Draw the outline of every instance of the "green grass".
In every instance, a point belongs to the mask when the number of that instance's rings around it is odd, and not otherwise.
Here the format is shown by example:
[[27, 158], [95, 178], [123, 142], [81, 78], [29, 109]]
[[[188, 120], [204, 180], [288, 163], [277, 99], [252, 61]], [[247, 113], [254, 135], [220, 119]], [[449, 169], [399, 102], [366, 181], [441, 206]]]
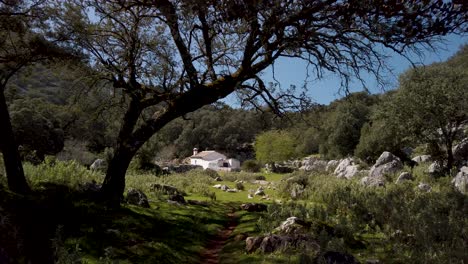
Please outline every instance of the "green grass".
[[[55, 162], [49, 161], [38, 166], [25, 165], [25, 170], [29, 181], [41, 198], [27, 203], [52, 204], [47, 206], [59, 210], [50, 215], [52, 230], [46, 240], [53, 241], [54, 248], [62, 263], [78, 263], [71, 260], [80, 260], [84, 263], [110, 263], [117, 260], [121, 263], [196, 263], [200, 261], [199, 256], [210, 236], [216, 234], [228, 222], [227, 213], [237, 209], [242, 202], [263, 202], [269, 204], [268, 211], [261, 213], [236, 212], [238, 224], [221, 253], [221, 263], [310, 263], [314, 256], [293, 250], [271, 254], [245, 253], [245, 240], [235, 240], [238, 235], [256, 236], [269, 233], [289, 216], [296, 216], [311, 223], [310, 233], [321, 246], [323, 251], [332, 250], [351, 253], [364, 263], [368, 259], [378, 259], [384, 263], [457, 263], [468, 262], [465, 251], [468, 234], [468, 197], [456, 192], [450, 184], [450, 178], [431, 178], [425, 172], [427, 167], [417, 167], [412, 171], [416, 180], [397, 185], [393, 183], [398, 175], [389, 176], [390, 183], [383, 188], [370, 188], [360, 185], [359, 179], [345, 180], [328, 175], [299, 172], [287, 175], [260, 173], [221, 173], [222, 182], [214, 181], [214, 174], [196, 170], [187, 173], [156, 177], [151, 174], [131, 170], [126, 177], [126, 188], [137, 188], [145, 192], [151, 201], [151, 209], [125, 205], [120, 210], [110, 210], [76, 193], [75, 189], [82, 183], [93, 180], [100, 182], [105, 175], [98, 172], [92, 172], [73, 162]], [[210, 207], [169, 205], [166, 201], [167, 196], [150, 190], [151, 183], [160, 183], [172, 185], [188, 193], [186, 199], [204, 200], [210, 202]], [[267, 181], [274, 182], [275, 189], [264, 189], [272, 200], [248, 199], [249, 189], [256, 190], [259, 185], [249, 183], [260, 175], [265, 176]], [[225, 184], [234, 189], [237, 180], [244, 181], [245, 190], [237, 193], [229, 193], [213, 188], [213, 184]], [[289, 195], [292, 187], [303, 184], [304, 192], [298, 200], [292, 200]], [[418, 190], [417, 186], [421, 181], [431, 184], [432, 192], [425, 193]], [[36, 209], [29, 212], [21, 212], [33, 221], [40, 218]], [[39, 231], [46, 219], [32, 225]], [[67, 188], [56, 188], [50, 183], [59, 183]], [[282, 204], [275, 203], [276, 199], [282, 199]]]

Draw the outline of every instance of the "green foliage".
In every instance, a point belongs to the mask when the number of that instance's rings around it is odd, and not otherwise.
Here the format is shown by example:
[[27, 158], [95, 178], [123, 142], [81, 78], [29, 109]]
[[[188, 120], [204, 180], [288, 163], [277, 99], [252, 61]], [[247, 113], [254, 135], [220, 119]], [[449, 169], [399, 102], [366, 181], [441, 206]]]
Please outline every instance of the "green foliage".
[[98, 182], [102, 182], [103, 178], [102, 174], [88, 170], [87, 168], [75, 161], [59, 161], [52, 157], [47, 157], [45, 161], [36, 166], [29, 163], [25, 163], [24, 166], [25, 175], [32, 186], [36, 186], [45, 182], [53, 182], [51, 183], [66, 185], [72, 187], [76, 187], [80, 184], [93, 181]]
[[376, 101], [375, 96], [372, 96], [364, 92], [351, 94], [345, 98], [333, 103], [330, 107], [332, 110], [326, 115], [326, 122], [323, 127], [321, 139], [323, 141], [320, 145], [320, 153], [326, 157], [331, 158], [339, 158], [353, 154], [356, 146], [359, 142], [359, 139], [362, 126], [369, 120], [371, 107]]
[[57, 116], [59, 111], [51, 105], [40, 99], [18, 99], [11, 105], [10, 110], [13, 128], [17, 144], [21, 146], [22, 155], [26, 160], [37, 163], [43, 160], [45, 155], [53, 155], [61, 151], [64, 146], [64, 132]]
[[285, 161], [294, 157], [297, 155], [295, 151], [296, 149], [297, 141], [290, 132], [284, 131], [274, 130], [272, 131], [268, 131], [260, 134], [256, 137], [254, 146], [257, 160], [264, 163]]
[[261, 168], [261, 166], [257, 161], [253, 160], [247, 160], [243, 162], [241, 167], [242, 171], [249, 172], [254, 172], [252, 173], [259, 172], [260, 172]]

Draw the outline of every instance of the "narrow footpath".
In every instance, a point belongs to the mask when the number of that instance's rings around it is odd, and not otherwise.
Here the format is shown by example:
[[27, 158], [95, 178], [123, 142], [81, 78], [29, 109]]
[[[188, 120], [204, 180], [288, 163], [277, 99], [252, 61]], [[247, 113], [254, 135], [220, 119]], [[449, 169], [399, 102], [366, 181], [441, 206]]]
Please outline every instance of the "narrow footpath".
[[229, 237], [232, 233], [236, 227], [238, 223], [234, 212], [232, 212], [227, 215], [229, 219], [227, 226], [208, 242], [207, 246], [201, 254], [201, 264], [219, 264], [219, 255], [222, 249], [226, 243]]

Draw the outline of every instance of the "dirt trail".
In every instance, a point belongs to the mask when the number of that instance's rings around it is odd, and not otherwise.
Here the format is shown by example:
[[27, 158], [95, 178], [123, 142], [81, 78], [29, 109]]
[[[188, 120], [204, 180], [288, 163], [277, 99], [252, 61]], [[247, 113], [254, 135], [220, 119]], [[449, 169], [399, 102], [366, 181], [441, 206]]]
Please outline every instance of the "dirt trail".
[[208, 242], [207, 246], [201, 254], [201, 264], [219, 264], [219, 254], [224, 246], [229, 237], [232, 233], [236, 227], [238, 223], [234, 212], [228, 213], [229, 220], [227, 226]]

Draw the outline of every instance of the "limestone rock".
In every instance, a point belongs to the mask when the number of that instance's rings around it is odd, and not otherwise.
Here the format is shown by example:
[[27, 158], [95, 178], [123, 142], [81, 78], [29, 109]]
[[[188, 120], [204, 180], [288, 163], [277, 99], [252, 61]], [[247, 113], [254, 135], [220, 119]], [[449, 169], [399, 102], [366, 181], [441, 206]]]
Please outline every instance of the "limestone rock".
[[354, 161], [352, 158], [348, 158], [341, 160], [334, 172], [335, 175], [339, 178], [343, 178], [350, 179], [355, 176], [359, 173], [359, 167]]
[[310, 225], [308, 224], [304, 221], [298, 218], [293, 216], [288, 218], [283, 222], [282, 222], [280, 226], [276, 228], [276, 230], [284, 234], [292, 234], [303, 233]]
[[455, 162], [458, 163], [460, 163], [468, 160], [468, 138], [466, 138], [464, 139], [452, 149]]
[[371, 168], [369, 172], [368, 176], [366, 180], [362, 180], [361, 182], [368, 186], [383, 186], [385, 183], [385, 175], [390, 174], [394, 174], [403, 168], [403, 164], [399, 158], [389, 152], [385, 151], [380, 156], [376, 162]]
[[146, 208], [148, 208], [150, 207], [147, 196], [140, 190], [136, 189], [130, 188], [127, 193], [127, 203], [139, 206]]
[[257, 196], [263, 196], [265, 195], [264, 188], [261, 186], [255, 191], [254, 195]]
[[401, 183], [405, 181], [409, 181], [413, 180], [413, 178], [411, 174], [412, 173], [406, 172], [402, 172], [399, 176], [396, 181], [396, 185], [397, 184]]
[[264, 237], [263, 236], [259, 236], [257, 237], [247, 237], [245, 241], [246, 241], [246, 249], [247, 253], [251, 253], [258, 249], [259, 248], [261, 243], [262, 243]]
[[462, 193], [467, 194], [468, 194], [468, 168], [467, 166], [463, 166], [457, 174], [456, 177], [452, 180], [452, 184], [454, 184], [455, 188]]
[[327, 164], [325, 169], [327, 172], [332, 171], [334, 171], [339, 164], [340, 162], [337, 160], [329, 160]]
[[429, 155], [419, 155], [421, 156], [417, 156], [412, 159], [412, 161], [414, 161], [418, 163], [418, 164], [421, 163], [430, 162], [431, 160], [431, 156]]
[[428, 175], [435, 176], [439, 174], [442, 173], [443, 169], [443, 167], [441, 163], [437, 161], [435, 162], [434, 162], [428, 167], [428, 171], [426, 171], [430, 174]]
[[90, 165], [90, 169], [94, 171], [102, 171], [106, 170], [108, 165], [106, 160], [102, 159], [97, 159]]

